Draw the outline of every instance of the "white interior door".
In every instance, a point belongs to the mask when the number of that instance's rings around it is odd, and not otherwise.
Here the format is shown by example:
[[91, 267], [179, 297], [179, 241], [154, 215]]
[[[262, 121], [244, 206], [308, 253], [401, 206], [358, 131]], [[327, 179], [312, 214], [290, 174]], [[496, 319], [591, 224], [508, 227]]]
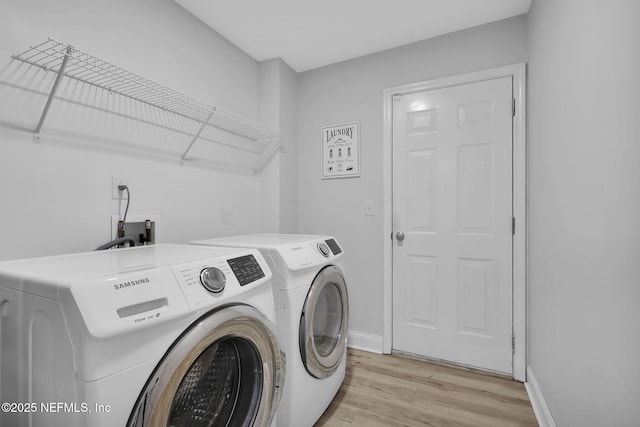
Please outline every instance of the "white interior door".
[[393, 349], [510, 374], [512, 368], [512, 76], [496, 79], [396, 96], [393, 105]]

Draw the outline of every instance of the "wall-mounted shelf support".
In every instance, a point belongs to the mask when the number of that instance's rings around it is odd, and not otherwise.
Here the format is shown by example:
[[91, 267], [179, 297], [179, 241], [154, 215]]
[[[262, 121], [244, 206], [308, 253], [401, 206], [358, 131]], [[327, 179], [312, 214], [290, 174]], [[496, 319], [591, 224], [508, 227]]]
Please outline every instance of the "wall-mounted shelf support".
[[192, 140], [182, 155], [180, 160], [180, 164], [183, 165], [186, 157], [188, 153], [191, 149], [194, 144], [198, 139], [204, 130], [207, 126], [215, 110], [214, 109], [207, 117], [207, 118], [202, 124], [198, 131], [194, 136]]
[[[40, 68], [46, 72], [52, 72], [57, 74], [40, 119], [34, 131], [34, 140], [39, 142], [41, 130], [62, 79], [65, 77], [129, 99], [149, 106], [198, 124], [199, 128], [195, 134], [158, 123], [162, 127], [190, 136], [191, 140], [179, 159], [180, 165], [184, 163], [189, 152], [197, 141], [206, 141], [237, 149], [255, 157], [253, 171], [259, 173], [279, 149], [281, 135], [245, 118], [182, 93], [134, 73], [52, 38], [38, 45], [33, 46], [21, 54], [10, 56], [15, 60]], [[219, 138], [213, 139], [207, 136], [207, 127], [223, 131]], [[227, 138], [232, 140], [238, 137], [244, 142], [227, 142]]]
[[267, 154], [262, 161], [260, 161], [255, 170], [256, 173], [260, 173], [269, 162], [280, 149], [280, 145], [278, 140], [272, 140], [268, 142], [271, 146], [270, 150]]
[[59, 69], [55, 80], [47, 100], [39, 121], [34, 131], [34, 142], [40, 142], [40, 132], [56, 92], [64, 74], [70, 56], [73, 49], [71, 46], [67, 46], [65, 54]]

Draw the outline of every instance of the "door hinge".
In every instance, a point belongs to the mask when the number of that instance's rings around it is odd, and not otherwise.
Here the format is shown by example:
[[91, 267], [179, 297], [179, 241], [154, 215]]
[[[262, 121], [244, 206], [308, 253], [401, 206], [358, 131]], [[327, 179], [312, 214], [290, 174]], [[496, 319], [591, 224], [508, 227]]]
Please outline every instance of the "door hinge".
[[515, 354], [515, 334], [512, 334], [512, 354]]
[[512, 98], [512, 116], [515, 117], [516, 107], [516, 102], [515, 98]]
[[512, 235], [515, 235], [516, 225], [516, 221], [515, 217], [512, 217]]

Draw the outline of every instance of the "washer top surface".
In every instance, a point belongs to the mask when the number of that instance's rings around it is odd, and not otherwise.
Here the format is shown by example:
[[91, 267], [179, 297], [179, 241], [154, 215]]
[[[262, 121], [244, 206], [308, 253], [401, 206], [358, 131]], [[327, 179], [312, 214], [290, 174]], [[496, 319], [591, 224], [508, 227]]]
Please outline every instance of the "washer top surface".
[[155, 245], [122, 249], [37, 258], [0, 263], [0, 287], [59, 301], [73, 325], [78, 325], [77, 316], [83, 320], [90, 335], [97, 339], [113, 337], [228, 303], [237, 301], [259, 292], [272, 298], [270, 281], [272, 274], [262, 255], [255, 249], [201, 247], [186, 245]]
[[281, 234], [256, 234], [212, 239], [193, 241], [193, 245], [252, 248], [277, 252], [289, 270], [295, 271], [319, 266], [330, 263], [343, 255], [343, 251], [333, 236], [323, 235]]
[[84, 279], [115, 275], [130, 272], [157, 268], [187, 261], [230, 255], [239, 251], [226, 248], [208, 248], [189, 245], [166, 244], [150, 245], [113, 250], [97, 251], [0, 262], [0, 277], [9, 275], [22, 277], [45, 282], [56, 282], [62, 286], [68, 286], [69, 282]]

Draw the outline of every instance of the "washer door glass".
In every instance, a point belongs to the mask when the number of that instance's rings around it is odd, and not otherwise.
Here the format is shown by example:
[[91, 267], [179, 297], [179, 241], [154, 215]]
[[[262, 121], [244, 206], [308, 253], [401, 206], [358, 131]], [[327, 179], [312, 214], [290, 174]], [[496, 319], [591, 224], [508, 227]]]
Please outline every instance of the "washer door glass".
[[149, 426], [196, 427], [269, 425], [275, 413], [280, 397], [284, 379], [285, 361], [275, 334], [273, 325], [256, 310], [246, 305], [224, 309], [201, 318], [179, 339], [163, 358], [148, 381], [137, 402], [128, 424], [135, 427]]
[[243, 339], [229, 338], [215, 343], [208, 347], [193, 363], [184, 376], [175, 394], [171, 407], [168, 425], [178, 427], [205, 427], [217, 425], [226, 426], [230, 420], [235, 422], [231, 425], [245, 425], [252, 421], [255, 416], [262, 391], [262, 372], [256, 348], [253, 344]]
[[308, 372], [316, 378], [326, 378], [336, 371], [346, 351], [346, 341], [348, 317], [348, 301], [346, 285], [343, 274], [337, 266], [327, 266], [321, 270], [315, 278], [308, 293], [303, 309], [300, 324], [300, 348], [303, 361]]

